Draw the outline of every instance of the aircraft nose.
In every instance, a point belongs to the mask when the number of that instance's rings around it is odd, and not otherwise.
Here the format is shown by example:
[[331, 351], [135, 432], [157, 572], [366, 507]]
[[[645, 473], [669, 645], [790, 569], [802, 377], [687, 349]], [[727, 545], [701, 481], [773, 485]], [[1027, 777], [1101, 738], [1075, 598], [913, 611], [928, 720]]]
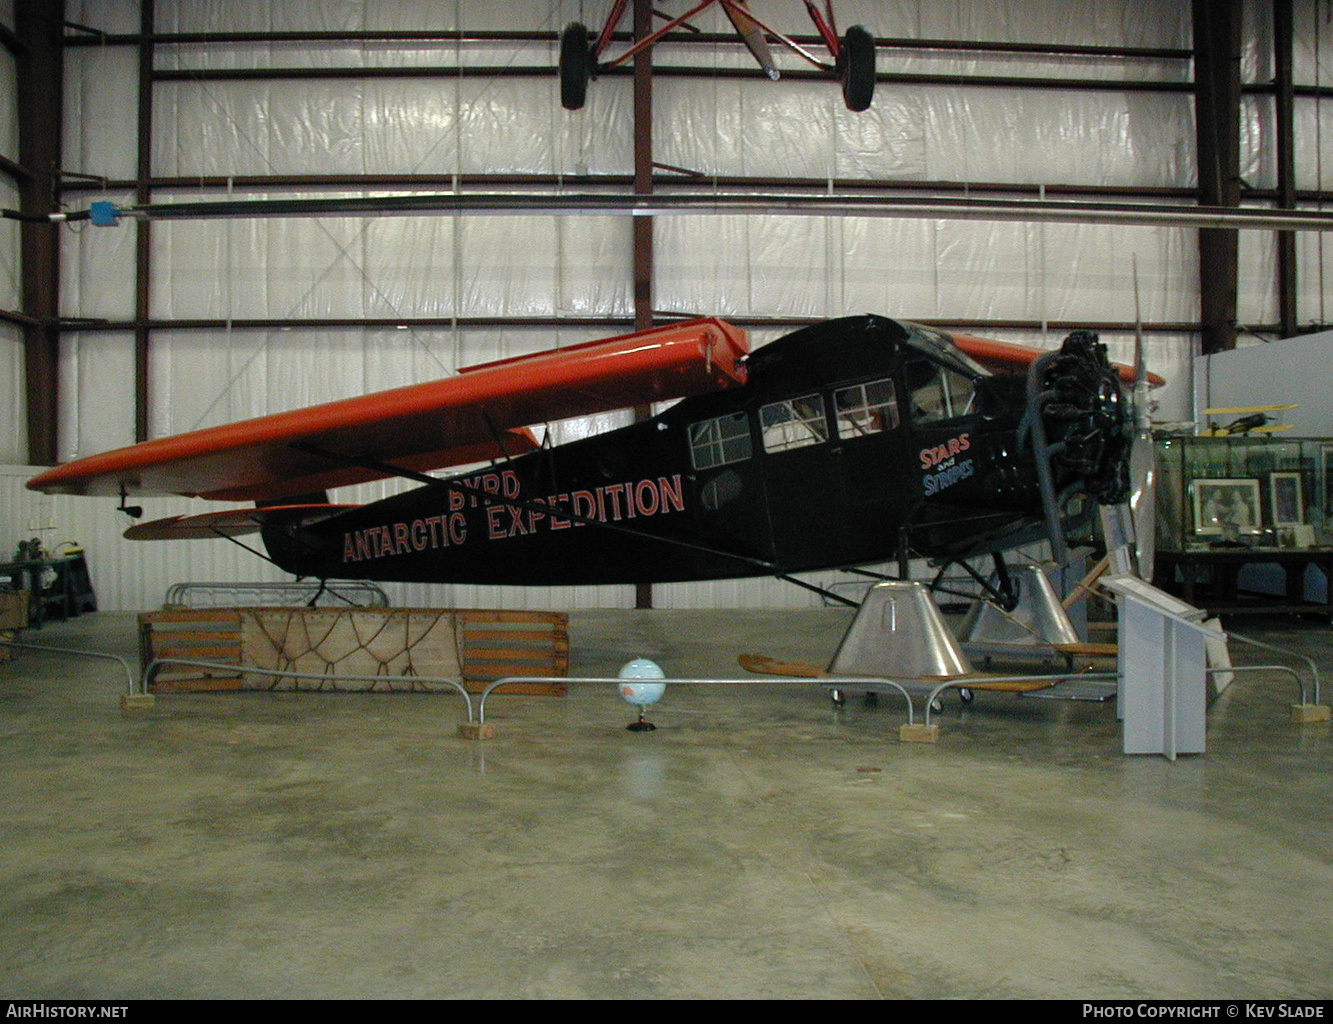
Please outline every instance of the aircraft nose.
[[1119, 379], [1106, 354], [1106, 349], [1093, 332], [1077, 331], [1069, 336], [1045, 373], [1044, 401], [1041, 412], [1047, 431], [1054, 468], [1104, 505], [1125, 501], [1129, 486], [1129, 458], [1133, 433], [1132, 413], [1122, 394]]

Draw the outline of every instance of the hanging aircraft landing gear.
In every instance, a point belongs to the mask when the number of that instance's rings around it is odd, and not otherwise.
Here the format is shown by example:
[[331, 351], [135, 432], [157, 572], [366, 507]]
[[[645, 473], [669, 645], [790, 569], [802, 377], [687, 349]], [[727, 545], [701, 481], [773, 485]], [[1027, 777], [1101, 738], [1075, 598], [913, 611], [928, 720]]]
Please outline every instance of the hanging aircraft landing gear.
[[573, 22], [562, 31], [559, 58], [559, 74], [562, 107], [571, 111], [581, 109], [585, 104], [588, 84], [592, 73], [594, 60], [589, 42], [588, 29], [581, 23]]
[[961, 687], [958, 692], [961, 703], [965, 706], [972, 704], [975, 697], [974, 691], [971, 688]]
[[834, 708], [841, 708], [845, 705], [846, 699], [845, 693], [841, 689], [834, 688], [829, 690], [829, 694], [831, 702]]
[[865, 110], [871, 105], [876, 79], [876, 50], [874, 36], [860, 24], [849, 27], [842, 41], [837, 62], [845, 103], [849, 111], [860, 112]]

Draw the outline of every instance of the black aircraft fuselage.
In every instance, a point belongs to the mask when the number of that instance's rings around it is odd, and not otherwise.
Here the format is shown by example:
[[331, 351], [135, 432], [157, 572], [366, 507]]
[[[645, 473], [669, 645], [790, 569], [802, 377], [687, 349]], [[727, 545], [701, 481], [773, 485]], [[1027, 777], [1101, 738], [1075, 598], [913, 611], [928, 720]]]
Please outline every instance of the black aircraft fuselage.
[[[741, 387], [682, 400], [654, 417], [586, 439], [532, 452], [486, 469], [460, 474], [302, 527], [268, 526], [263, 536], [274, 561], [298, 575], [332, 578], [537, 585], [664, 582], [772, 575], [890, 561], [905, 552], [948, 558], [1004, 549], [1033, 538], [1044, 519], [1039, 458], [1050, 462], [1047, 490], [1062, 502], [1080, 492], [1104, 499], [1119, 485], [1127, 450], [1118, 382], [1095, 338], [1033, 382], [1031, 373], [992, 374], [966, 356], [940, 331], [871, 315], [826, 321], [779, 339], [748, 356], [748, 382]], [[1033, 443], [1033, 418], [1041, 420], [1045, 435]]]

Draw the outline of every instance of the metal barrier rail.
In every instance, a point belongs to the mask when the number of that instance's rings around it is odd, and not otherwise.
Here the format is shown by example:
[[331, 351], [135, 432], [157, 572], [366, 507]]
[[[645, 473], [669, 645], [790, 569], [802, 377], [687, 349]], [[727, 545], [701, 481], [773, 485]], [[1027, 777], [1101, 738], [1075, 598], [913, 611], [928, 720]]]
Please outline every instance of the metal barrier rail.
[[[907, 706], [907, 725], [915, 725], [914, 705], [909, 691], [898, 681], [884, 677], [853, 676], [783, 677], [756, 679], [752, 677], [709, 677], [646, 679], [629, 680], [619, 677], [507, 676], [493, 681], [486, 686], [478, 699], [475, 722], [484, 726], [486, 700], [501, 686], [512, 684], [601, 684], [618, 686], [630, 682], [676, 685], [815, 685], [823, 688], [859, 686], [885, 686], [900, 692]], [[331, 676], [327, 673], [301, 673], [179, 658], [158, 658], [145, 668], [142, 678], [142, 692], [147, 693], [153, 672], [163, 664], [208, 668], [231, 672], [254, 673], [284, 678], [330, 679], [373, 682], [391, 679], [411, 679], [423, 682], [448, 683], [464, 697], [469, 724], [475, 721], [470, 693], [458, 681], [442, 677], [354, 676]], [[980, 683], [1029, 682], [1033, 675], [1008, 677], [962, 677], [942, 683], [929, 692], [925, 707], [925, 725], [930, 726], [931, 705], [944, 690], [951, 688], [974, 688]], [[1068, 679], [1118, 679], [1118, 673], [1083, 673], [1053, 677], [1060, 681]]]
[[1070, 680], [1119, 680], [1120, 676], [1118, 671], [1117, 672], [1070, 673], [1054, 676], [1035, 676], [1031, 674], [1012, 676], [961, 677], [943, 682], [934, 688], [926, 699], [925, 724], [930, 725], [931, 708], [943, 691], [950, 688], [961, 689], [984, 689], [984, 684], [997, 683], [1014, 683], [1029, 682], [1035, 679], [1053, 679], [1052, 685]]
[[127, 693], [134, 695], [134, 676], [126, 659], [114, 654], [89, 650], [48, 645], [40, 645], [20, 642], [8, 639], [0, 639], [0, 643], [16, 648], [82, 656], [117, 661], [125, 671], [128, 685]]
[[534, 684], [602, 683], [619, 685], [629, 682], [660, 682], [673, 685], [768, 685], [813, 684], [822, 686], [864, 684], [886, 685], [899, 691], [907, 702], [909, 726], [914, 722], [912, 701], [908, 691], [900, 684], [890, 679], [860, 676], [780, 677], [759, 680], [752, 678], [678, 678], [631, 680], [618, 677], [518, 676], [501, 677], [486, 686], [478, 702], [475, 719], [471, 695], [459, 681], [450, 678], [417, 676], [354, 676], [267, 669], [194, 659], [166, 657], [155, 659], [146, 666], [141, 677], [141, 692], [145, 694], [157, 669], [166, 664], [210, 669], [245, 674], [254, 673], [282, 678], [307, 679], [331, 679], [371, 682], [400, 679], [449, 684], [464, 697], [468, 723], [484, 724], [485, 701], [498, 687], [509, 684]]
[[[485, 702], [499, 687], [509, 684], [559, 684], [581, 683], [620, 685], [629, 682], [658, 682], [671, 685], [815, 685], [823, 688], [859, 686], [885, 686], [898, 691], [907, 705], [908, 726], [915, 724], [912, 696], [901, 683], [885, 677], [843, 676], [744, 678], [674, 678], [629, 680], [619, 677], [516, 676], [501, 677], [486, 686], [478, 700], [475, 715], [471, 694], [459, 680], [447, 677], [373, 675], [339, 675], [271, 669], [194, 659], [165, 657], [155, 659], [145, 666], [139, 680], [139, 693], [148, 694], [152, 678], [160, 667], [168, 664], [245, 674], [256, 674], [278, 678], [327, 680], [333, 678], [348, 682], [377, 682], [393, 680], [404, 680], [447, 685], [457, 691], [464, 699], [468, 723], [485, 724]], [[976, 689], [979, 683], [1006, 683], [1031, 681], [1031, 674], [1007, 677], [962, 677], [942, 682], [929, 692], [925, 702], [924, 725], [929, 728], [932, 706], [946, 689]], [[19, 648], [111, 660], [120, 664], [126, 675], [128, 693], [132, 698], [136, 692], [134, 675], [126, 660], [118, 655], [75, 648], [29, 644], [1, 638], [0, 643]], [[1291, 675], [1299, 691], [1302, 703], [1306, 703], [1306, 689], [1298, 673], [1288, 665], [1248, 665], [1206, 669], [1208, 675], [1226, 672], [1276, 671]], [[1119, 680], [1119, 672], [1069, 674], [1053, 677], [1057, 682], [1069, 680]], [[1315, 672], [1315, 704], [1319, 697], [1317, 669]], [[1294, 653], [1276, 648], [1281, 653]]]
[[468, 722], [473, 721], [473, 708], [470, 694], [461, 682], [453, 678], [421, 676], [359, 675], [333, 675], [327, 672], [319, 673], [296, 672], [193, 659], [163, 657], [152, 660], [144, 669], [141, 678], [141, 692], [147, 694], [152, 677], [158, 668], [166, 664], [222, 670], [235, 674], [257, 674], [281, 678], [304, 679], [336, 679], [349, 682], [378, 682], [392, 680], [410, 680], [422, 682], [447, 684], [457, 690], [465, 700]]
[[1231, 672], [1271, 671], [1284, 672], [1291, 675], [1297, 686], [1302, 704], [1306, 704], [1306, 689], [1298, 673], [1291, 666], [1276, 665], [1251, 665], [1218, 667], [1205, 670], [1205, 674], [1209, 676]]
[[909, 725], [915, 724], [911, 697], [906, 688], [896, 681], [882, 677], [850, 676], [791, 677], [785, 676], [766, 677], [759, 679], [753, 677], [731, 678], [669, 678], [629, 679], [618, 677], [549, 677], [511, 676], [495, 680], [484, 689], [478, 703], [478, 724], [484, 724], [485, 701], [500, 686], [516, 683], [584, 683], [621, 685], [629, 683], [661, 683], [671, 685], [814, 685], [826, 687], [870, 684], [887, 686], [899, 690], [907, 704]]
[[[1313, 659], [1294, 651], [1237, 634], [1227, 629], [1226, 635], [1245, 644], [1267, 650], [1306, 662], [1310, 669], [1313, 682], [1313, 704], [1320, 704], [1320, 678], [1317, 666]], [[1302, 703], [1306, 703], [1305, 685], [1301, 684]]]
[[[296, 602], [302, 604], [315, 597], [325, 594], [341, 598], [349, 607], [390, 607], [390, 601], [385, 591], [375, 582], [354, 580], [350, 581], [329, 581], [323, 587], [317, 582], [197, 582], [177, 583], [168, 588], [164, 600], [165, 604], [192, 607], [187, 597], [194, 592], [234, 597], [232, 604], [238, 604], [242, 595], [263, 597], [272, 596], [287, 599], [276, 602], [282, 604]], [[354, 600], [347, 595], [367, 596], [369, 600]], [[210, 604], [197, 607], [210, 608], [219, 606]]]
[[[977, 682], [1017, 682], [1030, 680], [1035, 677], [1029, 675], [1016, 677], [988, 677], [982, 680], [964, 678], [945, 682], [932, 691], [926, 705], [925, 724], [930, 725], [931, 707], [942, 692], [950, 688], [976, 688]], [[1226, 672], [1272, 671], [1287, 673], [1292, 676], [1300, 693], [1302, 704], [1306, 703], [1306, 689], [1297, 672], [1289, 666], [1279, 665], [1247, 665], [1214, 668], [1205, 670], [1205, 674], [1209, 676]], [[1054, 677], [1061, 682], [1072, 679], [1081, 680], [1120, 680], [1119, 672], [1101, 672], [1099, 673], [1084, 673]]]

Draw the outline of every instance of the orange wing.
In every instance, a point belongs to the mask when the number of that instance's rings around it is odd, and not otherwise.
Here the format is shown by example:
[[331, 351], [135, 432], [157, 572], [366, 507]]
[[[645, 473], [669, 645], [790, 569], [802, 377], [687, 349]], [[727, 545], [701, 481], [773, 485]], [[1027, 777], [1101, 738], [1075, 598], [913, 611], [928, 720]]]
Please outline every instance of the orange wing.
[[417, 471], [481, 462], [530, 450], [536, 445], [528, 425], [695, 394], [745, 383], [746, 333], [722, 320], [707, 318], [464, 369], [455, 377], [149, 441], [57, 466], [29, 480], [30, 489], [71, 494], [170, 493], [238, 501], [269, 501], [379, 478], [386, 474], [368, 469], [330, 465], [329, 461], [293, 448], [294, 443], [308, 444], [349, 457], [374, 458]]
[[[990, 340], [966, 334], [948, 332], [955, 345], [971, 358], [991, 370], [1008, 371], [1025, 368], [1046, 351], [1039, 348]], [[1135, 372], [1133, 367], [1122, 364], [1113, 364], [1123, 384], [1135, 384]], [[1158, 387], [1165, 383], [1164, 378], [1150, 372], [1147, 376], [1149, 386]]]

